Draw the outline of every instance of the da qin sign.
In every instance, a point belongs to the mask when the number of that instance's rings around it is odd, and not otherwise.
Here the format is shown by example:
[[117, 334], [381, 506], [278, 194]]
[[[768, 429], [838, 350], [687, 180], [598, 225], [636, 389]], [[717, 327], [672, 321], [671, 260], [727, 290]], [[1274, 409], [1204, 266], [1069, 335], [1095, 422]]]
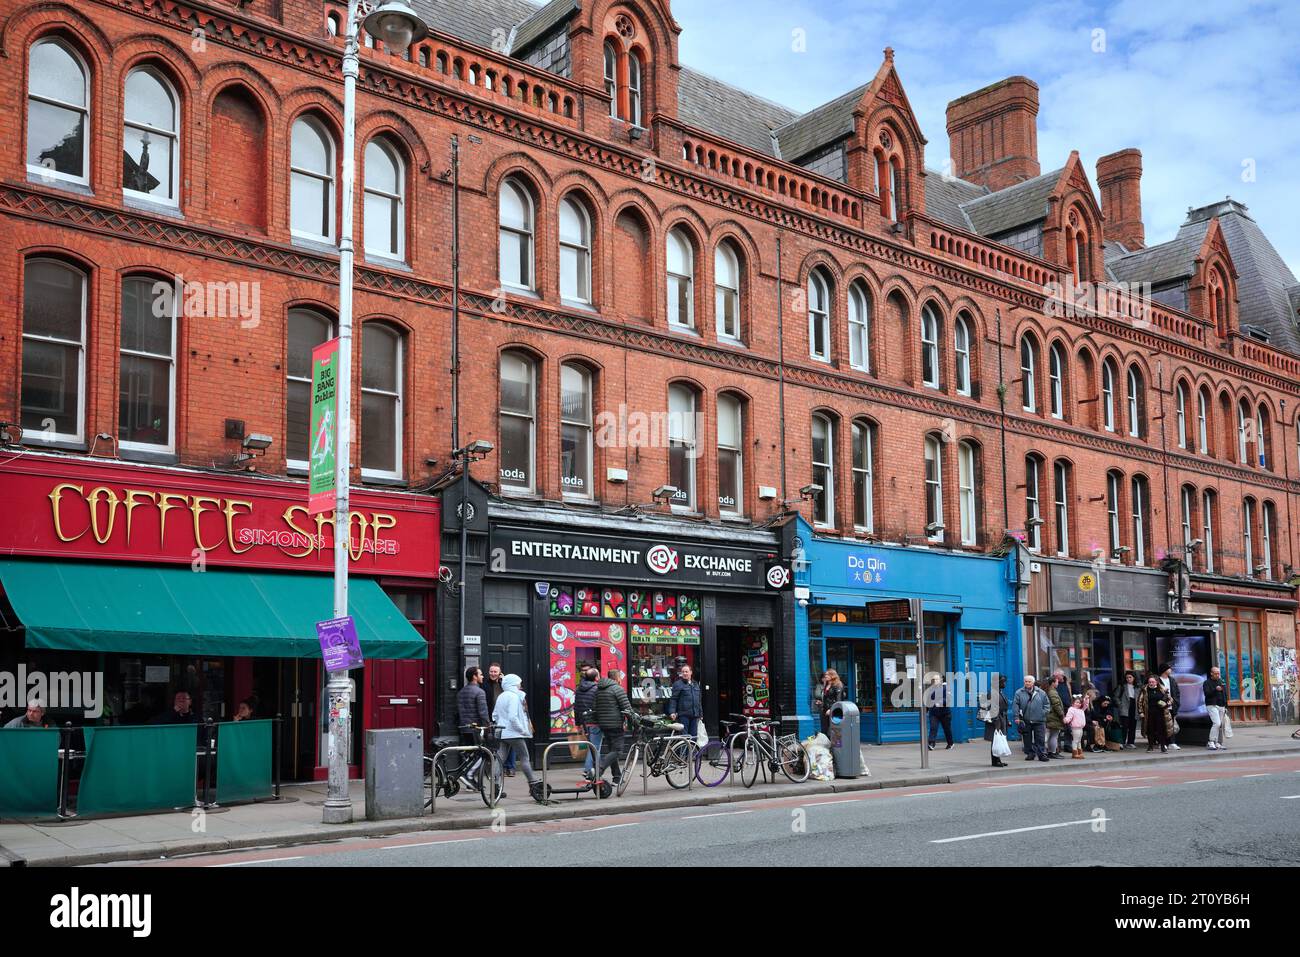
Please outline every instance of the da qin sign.
[[[334, 513], [309, 515], [302, 485], [126, 466], [118, 463], [89, 463], [33, 456], [0, 468], [0, 498], [8, 506], [0, 511], [0, 554], [60, 558], [143, 561], [321, 571], [333, 569]], [[350, 520], [351, 559], [357, 572], [436, 577], [438, 565], [439, 521], [437, 502], [424, 497], [364, 493], [354, 495]]]

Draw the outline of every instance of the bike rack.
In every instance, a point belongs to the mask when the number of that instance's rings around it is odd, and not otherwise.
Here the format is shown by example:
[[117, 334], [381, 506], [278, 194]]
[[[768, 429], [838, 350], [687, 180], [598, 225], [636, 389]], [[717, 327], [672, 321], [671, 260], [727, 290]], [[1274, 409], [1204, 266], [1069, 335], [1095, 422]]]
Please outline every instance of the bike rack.
[[[541, 768], [542, 795], [544, 800], [549, 800], [550, 790], [547, 783], [549, 754], [554, 748], [562, 746], [568, 747], [577, 746], [585, 748], [592, 755], [593, 763], [593, 775], [598, 775], [600, 768], [600, 750], [588, 740], [572, 741], [568, 740], [554, 741], [547, 745], [542, 753]], [[595, 776], [590, 784], [590, 788], [597, 801], [601, 799], [599, 785], [601, 781], [601, 777]], [[579, 799], [581, 794], [586, 789], [580, 788], [573, 792], [575, 800]], [[569, 789], [564, 789], [555, 793], [567, 793]]]
[[436, 767], [443, 755], [455, 752], [465, 752], [476, 751], [482, 753], [487, 763], [488, 784], [484, 785], [491, 788], [492, 804], [494, 808], [499, 798], [499, 791], [498, 784], [493, 766], [496, 757], [493, 751], [483, 745], [459, 745], [442, 748], [429, 758], [430, 764], [430, 797], [429, 810], [431, 814], [436, 812], [436, 779], [435, 775]]
[[[641, 776], [644, 796], [648, 794], [648, 786], [649, 772], [647, 756], [643, 752], [641, 761], [642, 769]], [[671, 742], [684, 740], [694, 742], [696, 739], [688, 735], [682, 734], [672, 734], [653, 739], [661, 741], [666, 745]], [[693, 788], [694, 778], [694, 769], [692, 768], [688, 780], [687, 790]]]

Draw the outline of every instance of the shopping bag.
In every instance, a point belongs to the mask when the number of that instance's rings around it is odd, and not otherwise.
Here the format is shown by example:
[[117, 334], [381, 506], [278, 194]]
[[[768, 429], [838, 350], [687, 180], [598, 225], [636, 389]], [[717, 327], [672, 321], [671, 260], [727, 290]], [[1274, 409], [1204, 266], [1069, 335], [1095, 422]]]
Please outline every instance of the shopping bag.
[[709, 736], [702, 718], [697, 723], [696, 743], [700, 749], [704, 749], [709, 744]]
[[1011, 755], [1011, 750], [1005, 734], [1001, 731], [994, 731], [992, 746], [991, 752], [994, 757], [1007, 757]]
[[1223, 711], [1223, 734], [1225, 738], [1229, 738], [1233, 737], [1233, 730], [1231, 721], [1226, 708]]

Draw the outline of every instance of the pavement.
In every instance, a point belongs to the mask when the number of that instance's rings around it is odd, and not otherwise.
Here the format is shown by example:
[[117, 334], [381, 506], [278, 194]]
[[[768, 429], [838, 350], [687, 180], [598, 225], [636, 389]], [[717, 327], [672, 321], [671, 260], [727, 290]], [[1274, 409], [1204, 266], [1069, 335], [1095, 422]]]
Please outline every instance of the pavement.
[[[496, 831], [535, 823], [596, 816], [634, 815], [657, 810], [791, 799], [796, 803], [855, 792], [1047, 779], [1067, 780], [1151, 766], [1172, 767], [1182, 762], [1216, 764], [1248, 758], [1300, 757], [1300, 740], [1290, 738], [1293, 726], [1237, 727], [1229, 751], [1215, 752], [1192, 746], [1164, 755], [1139, 750], [1088, 755], [1082, 762], [1066, 758], [1046, 763], [1024, 761], [1016, 743], [1007, 769], [991, 768], [987, 743], [979, 740], [929, 752], [929, 770], [921, 770], [919, 744], [863, 746], [862, 754], [869, 776], [800, 784], [759, 781], [751, 790], [730, 783], [714, 788], [671, 789], [662, 778], [650, 778], [645, 794], [636, 779], [623, 797], [597, 801], [594, 797], [557, 795], [549, 805], [540, 805], [528, 798], [523, 776], [507, 779], [507, 797], [491, 812], [474, 793], [438, 801], [435, 812], [419, 817], [380, 821], [365, 821], [364, 781], [352, 781], [353, 824], [323, 825], [324, 782], [283, 787], [281, 800], [239, 805], [205, 811], [193, 810], [48, 823], [0, 821], [0, 861], [31, 866], [69, 866], [134, 861], [157, 861], [189, 855], [207, 855], [244, 849], [298, 847], [363, 838], [492, 827]], [[551, 787], [573, 786], [580, 773], [573, 765], [551, 771]]]

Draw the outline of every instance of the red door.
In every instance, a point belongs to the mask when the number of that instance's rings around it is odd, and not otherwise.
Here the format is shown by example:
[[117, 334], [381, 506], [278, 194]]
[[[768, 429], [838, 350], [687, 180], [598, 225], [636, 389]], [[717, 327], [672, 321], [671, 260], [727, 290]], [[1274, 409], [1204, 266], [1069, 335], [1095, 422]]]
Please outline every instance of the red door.
[[[430, 732], [427, 716], [433, 713], [431, 670], [434, 652], [431, 647], [429, 657], [423, 660], [375, 660], [367, 663], [370, 683], [368, 727], [378, 729], [403, 728], [421, 728], [428, 739]], [[416, 630], [430, 642], [432, 637], [429, 630], [432, 619], [432, 592], [422, 588], [385, 587], [385, 592]]]

